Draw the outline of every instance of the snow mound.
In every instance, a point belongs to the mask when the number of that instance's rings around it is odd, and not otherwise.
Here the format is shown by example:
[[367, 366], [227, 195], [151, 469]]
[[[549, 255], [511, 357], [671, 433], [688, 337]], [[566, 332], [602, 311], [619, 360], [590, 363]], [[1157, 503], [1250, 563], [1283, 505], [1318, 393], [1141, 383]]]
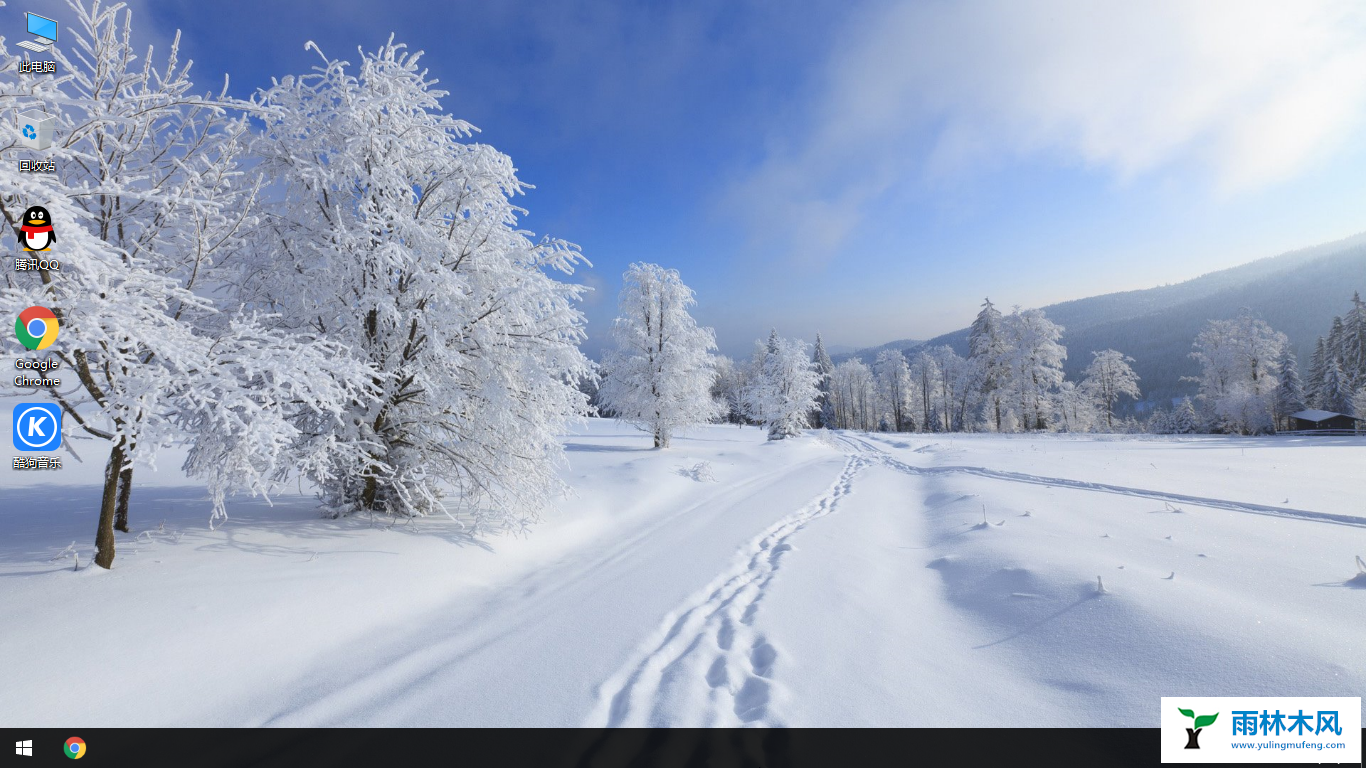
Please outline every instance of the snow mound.
[[679, 475], [687, 477], [699, 482], [719, 482], [713, 475], [710, 461], [702, 461], [697, 463], [690, 467], [680, 467], [676, 470]]
[[1366, 589], [1366, 563], [1361, 556], [1356, 556], [1356, 564], [1358, 568], [1358, 573], [1343, 584], [1346, 586], [1361, 589]]

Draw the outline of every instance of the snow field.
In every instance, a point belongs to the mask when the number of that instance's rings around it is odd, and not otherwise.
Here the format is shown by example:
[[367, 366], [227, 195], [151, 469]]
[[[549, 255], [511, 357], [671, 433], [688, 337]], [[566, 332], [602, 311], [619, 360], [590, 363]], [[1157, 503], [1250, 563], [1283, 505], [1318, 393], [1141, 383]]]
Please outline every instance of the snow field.
[[394, 525], [361, 517], [324, 521], [307, 493], [230, 501], [228, 523], [210, 531], [205, 492], [175, 473], [176, 456], [162, 456], [159, 471], [139, 470], [132, 511], [134, 533], [121, 536], [114, 570], [73, 570], [70, 557], [53, 560], [70, 542], [88, 565], [98, 492], [96, 462], [70, 463], [60, 485], [35, 483], [34, 474], [0, 470], [0, 608], [0, 647], [20, 650], [0, 703], [0, 720], [17, 726], [222, 725], [1082, 725], [1153, 726], [1160, 695], [1358, 695], [1363, 690], [1361, 601], [1353, 556], [1366, 554], [1366, 523], [1351, 497], [1351, 468], [1366, 459], [1366, 440], [1168, 439], [822, 434], [768, 443], [762, 429], [715, 426], [679, 435], [670, 451], [649, 451], [649, 436], [607, 420], [591, 420], [565, 437], [569, 465], [560, 472], [575, 494], [526, 535], [470, 536], [445, 517]]
[[[832, 627], [896, 626], [896, 615], [920, 630], [901, 646], [904, 663], [876, 665], [881, 670], [915, 670], [904, 686], [880, 679], [883, 695], [899, 705], [871, 708], [848, 696], [850, 724], [985, 723], [1149, 726], [1156, 720], [1156, 696], [1216, 691], [1213, 695], [1332, 692], [1324, 695], [1358, 695], [1364, 679], [1352, 661], [1361, 651], [1360, 590], [1346, 588], [1352, 549], [1363, 545], [1361, 518], [1354, 525], [1290, 519], [1190, 504], [1181, 513], [1139, 496], [1036, 483], [1015, 483], [955, 472], [918, 474], [916, 463], [936, 471], [935, 449], [893, 449], [887, 467], [922, 482], [919, 494], [869, 488], [885, 506], [922, 518], [925, 528], [917, 537], [910, 526], [875, 537], [883, 546], [869, 548], [848, 519], [823, 526], [833, 540], [819, 548], [823, 553], [848, 547], [865, 574], [900, 570], [899, 584], [919, 580], [912, 571], [923, 567], [940, 576], [940, 611], [888, 611], [880, 618], [874, 601], [861, 619], [815, 623], [805, 632], [774, 632], [830, 653]], [[825, 605], [849, 605], [838, 598], [861, 592], [845, 584], [800, 596], [796, 576], [781, 583], [774, 595]], [[990, 682], [991, 694], [969, 696], [974, 713], [939, 706], [937, 698], [979, 675]], [[945, 459], [992, 458], [1011, 439], [980, 439], [971, 451]], [[803, 702], [835, 698], [846, 673], [800, 693]], [[955, 685], [915, 685], [929, 666], [952, 669]], [[821, 572], [848, 572], [822, 562], [804, 584], [818, 590]], [[824, 723], [824, 711], [811, 711], [793, 724]], [[966, 643], [944, 629], [964, 627], [972, 639]], [[1173, 463], [1188, 446], [1170, 446], [1166, 458]], [[827, 679], [818, 673], [795, 676], [808, 684]], [[1325, 449], [1361, 453], [1361, 443]], [[793, 575], [804, 563], [800, 551], [792, 557]], [[1102, 577], [1108, 594], [1097, 595], [1096, 577]], [[1167, 493], [1158, 482], [1153, 495]]]

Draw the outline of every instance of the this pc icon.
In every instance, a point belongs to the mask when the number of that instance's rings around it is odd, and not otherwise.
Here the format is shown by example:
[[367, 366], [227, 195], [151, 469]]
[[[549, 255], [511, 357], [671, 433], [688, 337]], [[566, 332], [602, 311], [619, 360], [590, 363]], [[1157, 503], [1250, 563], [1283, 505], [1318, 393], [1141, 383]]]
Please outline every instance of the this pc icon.
[[58, 34], [58, 25], [56, 21], [31, 13], [26, 13], [28, 21], [28, 33], [36, 36], [35, 41], [21, 41], [17, 43], [18, 46], [34, 52], [43, 52], [56, 41]]

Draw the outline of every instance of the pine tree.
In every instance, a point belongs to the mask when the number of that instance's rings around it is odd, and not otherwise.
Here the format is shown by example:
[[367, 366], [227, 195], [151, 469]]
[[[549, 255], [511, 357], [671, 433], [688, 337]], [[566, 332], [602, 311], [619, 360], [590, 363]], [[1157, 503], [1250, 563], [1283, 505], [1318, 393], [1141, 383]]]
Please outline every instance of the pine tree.
[[1361, 298], [1358, 292], [1354, 292], [1352, 299], [1353, 306], [1343, 318], [1343, 330], [1341, 363], [1349, 384], [1354, 390], [1366, 386], [1366, 303]]
[[818, 333], [816, 337], [815, 348], [813, 355], [813, 363], [820, 378], [818, 404], [818, 408], [812, 415], [813, 426], [817, 428], [827, 428], [834, 425], [834, 409], [830, 394], [834, 365], [824, 346], [822, 336]]
[[809, 423], [810, 414], [816, 407], [819, 394], [819, 376], [805, 342], [781, 338], [774, 329], [766, 344], [756, 344], [751, 383], [746, 393], [746, 408], [750, 417], [768, 427], [768, 440], [778, 440], [800, 435], [802, 427]]
[[1173, 412], [1170, 421], [1172, 434], [1192, 434], [1200, 431], [1200, 421], [1193, 403], [1190, 397], [1185, 397]]
[[1277, 364], [1279, 371], [1279, 382], [1274, 403], [1277, 426], [1281, 429], [1288, 429], [1290, 415], [1306, 408], [1304, 385], [1300, 377], [1297, 358], [1288, 343], [1283, 349]]
[[1157, 406], [1150, 415], [1147, 421], [1146, 432], [1153, 434], [1171, 434], [1173, 431], [1171, 416], [1166, 409]]
[[1346, 414], [1351, 412], [1353, 394], [1347, 377], [1338, 360], [1333, 360], [1328, 367], [1321, 393], [1321, 408], [1327, 411]]
[[706, 423], [722, 414], [722, 406], [711, 396], [711, 385], [715, 377], [714, 358], [708, 353], [716, 347], [713, 330], [699, 326], [686, 309], [695, 304], [694, 292], [682, 283], [679, 273], [653, 264], [635, 263], [625, 272], [619, 301], [620, 313], [612, 328], [617, 347], [607, 355], [606, 364], [611, 372], [603, 387], [603, 399], [619, 418], [653, 435], [654, 448], [667, 448], [674, 433]]
[[1002, 431], [1003, 421], [1003, 410], [1006, 396], [1005, 387], [1009, 374], [1006, 343], [1002, 331], [1003, 317], [987, 297], [971, 326], [969, 333], [969, 357], [977, 365], [980, 372], [982, 396], [990, 406], [990, 416], [997, 432]]
[[1320, 336], [1316, 342], [1315, 348], [1311, 358], [1308, 380], [1305, 384], [1306, 403], [1313, 408], [1322, 408], [1324, 385], [1331, 362], [1326, 340]]
[[1329, 332], [1326, 338], [1326, 346], [1331, 359], [1341, 362], [1345, 358], [1346, 344], [1346, 331], [1342, 316], [1334, 316], [1331, 322]]

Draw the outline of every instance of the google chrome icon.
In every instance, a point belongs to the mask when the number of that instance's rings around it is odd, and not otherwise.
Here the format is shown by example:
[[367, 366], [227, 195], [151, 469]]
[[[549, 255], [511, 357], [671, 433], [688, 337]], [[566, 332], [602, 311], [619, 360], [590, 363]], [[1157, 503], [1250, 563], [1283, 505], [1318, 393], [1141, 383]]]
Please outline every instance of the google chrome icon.
[[87, 750], [86, 743], [80, 737], [71, 737], [65, 743], [64, 754], [71, 759], [79, 759], [85, 755]]
[[56, 340], [59, 330], [59, 323], [52, 310], [39, 306], [32, 306], [20, 312], [15, 324], [15, 333], [21, 344], [30, 350], [44, 350]]

